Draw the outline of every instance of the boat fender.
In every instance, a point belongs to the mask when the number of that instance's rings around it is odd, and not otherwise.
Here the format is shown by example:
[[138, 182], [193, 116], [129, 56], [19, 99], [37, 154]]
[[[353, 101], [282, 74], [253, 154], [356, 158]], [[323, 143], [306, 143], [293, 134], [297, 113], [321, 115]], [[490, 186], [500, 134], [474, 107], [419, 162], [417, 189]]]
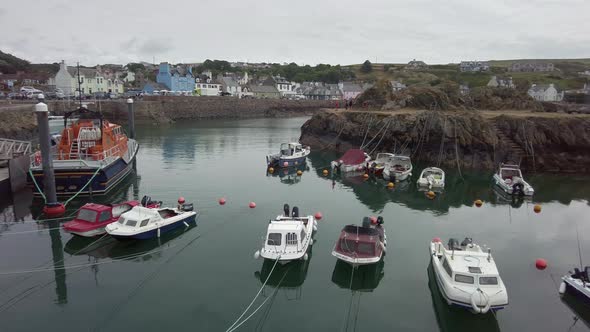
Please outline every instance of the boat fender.
[[260, 255], [260, 251], [256, 251], [254, 254], [254, 258], [257, 259], [259, 259]]
[[313, 226], [313, 231], [316, 232], [317, 232], [317, 226], [315, 223]]
[[290, 213], [290, 208], [288, 204], [286, 203], [285, 203], [283, 208], [284, 214], [285, 217], [289, 217]]
[[157, 237], [160, 238], [161, 232], [159, 227], [157, 230]]
[[[491, 306], [489, 298], [484, 292], [479, 289], [472, 293], [471, 298], [471, 306], [475, 313], [480, 313], [484, 314], [488, 312]], [[482, 294], [479, 296], [483, 296], [485, 298], [486, 304], [483, 308], [481, 308], [475, 303], [476, 299], [476, 295], [479, 295], [477, 294]]]
[[190, 226], [185, 222], [183, 222], [186, 227], [188, 228]]
[[313, 239], [310, 239], [309, 244], [310, 246], [313, 245], [314, 242]]
[[305, 253], [303, 257], [303, 260], [305, 261], [309, 260], [307, 259], [309, 258], [307, 253]]
[[292, 217], [294, 218], [298, 218], [299, 216], [299, 210], [297, 206], [294, 206], [292, 210]]
[[565, 293], [567, 286], [565, 282], [563, 281], [562, 281], [559, 287], [559, 294], [563, 295]]

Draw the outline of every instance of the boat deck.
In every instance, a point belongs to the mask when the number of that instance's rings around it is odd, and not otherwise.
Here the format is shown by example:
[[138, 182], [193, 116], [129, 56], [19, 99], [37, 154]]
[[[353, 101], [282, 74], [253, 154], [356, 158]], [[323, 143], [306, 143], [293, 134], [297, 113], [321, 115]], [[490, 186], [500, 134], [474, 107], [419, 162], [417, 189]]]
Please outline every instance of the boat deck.
[[486, 275], [499, 275], [495, 262], [492, 256], [488, 262], [488, 254], [480, 251], [460, 250], [455, 250], [453, 255], [452, 251], [443, 252], [453, 271], [459, 273], [466, 273]]

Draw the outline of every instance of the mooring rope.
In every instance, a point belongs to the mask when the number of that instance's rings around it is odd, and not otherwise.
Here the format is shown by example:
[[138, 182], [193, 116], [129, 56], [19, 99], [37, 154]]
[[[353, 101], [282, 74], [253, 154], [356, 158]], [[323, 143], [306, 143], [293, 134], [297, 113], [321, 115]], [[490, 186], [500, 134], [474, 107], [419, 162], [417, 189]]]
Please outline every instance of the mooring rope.
[[370, 129], [370, 128], [373, 118], [371, 118], [367, 127], [367, 129], [364, 136], [363, 140], [361, 144], [360, 149], [362, 149], [362, 145], [363, 146], [367, 136]]
[[29, 169], [29, 175], [30, 175], [33, 182], [37, 190], [43, 198], [45, 204], [47, 202], [46, 197], [42, 191], [41, 190], [33, 174], [31, 169]]
[[367, 144], [360, 147], [360, 149], [363, 149], [367, 147], [372, 143], [374, 139], [378, 137], [381, 132], [385, 127], [387, 124], [388, 123], [384, 123], [380, 130], [379, 130]]
[[454, 120], [455, 141], [455, 146], [456, 158], [459, 175], [460, 176], [463, 181], [464, 179], [462, 175], [459, 162], [458, 147], [457, 128], [456, 120]]
[[370, 155], [375, 151], [382, 141], [385, 136], [386, 133], [390, 124], [391, 119], [387, 122], [387, 126], [381, 137], [381, 138], [370, 153], [368, 154]]
[[99, 167], [87, 183], [75, 194], [67, 200], [66, 201], [63, 206], [67, 206], [67, 204], [78, 196], [93, 180], [99, 172], [102, 169]]

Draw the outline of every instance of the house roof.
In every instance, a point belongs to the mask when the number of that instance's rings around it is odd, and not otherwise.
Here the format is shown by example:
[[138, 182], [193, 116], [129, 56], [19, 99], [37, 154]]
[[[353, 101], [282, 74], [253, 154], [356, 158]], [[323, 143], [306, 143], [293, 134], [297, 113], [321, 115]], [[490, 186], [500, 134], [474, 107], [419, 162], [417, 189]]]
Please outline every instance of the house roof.
[[[551, 84], [535, 84], [531, 86], [529, 90], [531, 90], [535, 92], [543, 92], [545, 91], [553, 85]], [[554, 85], [553, 87], [555, 88]]]
[[145, 87], [148, 85], [152, 86], [154, 90], [168, 90], [168, 87], [160, 83], [159, 83], [148, 81], [144, 86], [143, 90], [145, 90]]
[[234, 86], [236, 87], [240, 85], [231, 77], [227, 77], [225, 76], [221, 78], [220, 83], [225, 85], [228, 86]]
[[275, 86], [263, 85], [250, 85], [250, 90], [254, 93], [279, 93]]
[[[98, 76], [98, 72], [95, 68], [90, 68], [80, 67], [80, 76], [83, 76], [88, 78], [92, 78]], [[74, 77], [77, 77], [78, 73], [78, 67], [69, 66], [68, 65], [67, 70], [70, 75]]]
[[345, 92], [363, 92], [363, 88], [360, 84], [349, 82], [342, 82], [342, 91]]

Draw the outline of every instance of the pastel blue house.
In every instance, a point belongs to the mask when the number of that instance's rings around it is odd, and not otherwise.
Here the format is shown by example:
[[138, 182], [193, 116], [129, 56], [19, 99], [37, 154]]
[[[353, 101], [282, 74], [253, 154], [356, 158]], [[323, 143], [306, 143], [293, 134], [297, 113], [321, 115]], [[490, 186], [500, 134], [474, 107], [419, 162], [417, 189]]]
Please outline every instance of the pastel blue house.
[[156, 80], [157, 82], [166, 86], [169, 91], [188, 91], [193, 92], [195, 89], [195, 79], [192, 73], [192, 67], [184, 67], [180, 66], [172, 67], [166, 62], [164, 62], [159, 64], [159, 69]]

